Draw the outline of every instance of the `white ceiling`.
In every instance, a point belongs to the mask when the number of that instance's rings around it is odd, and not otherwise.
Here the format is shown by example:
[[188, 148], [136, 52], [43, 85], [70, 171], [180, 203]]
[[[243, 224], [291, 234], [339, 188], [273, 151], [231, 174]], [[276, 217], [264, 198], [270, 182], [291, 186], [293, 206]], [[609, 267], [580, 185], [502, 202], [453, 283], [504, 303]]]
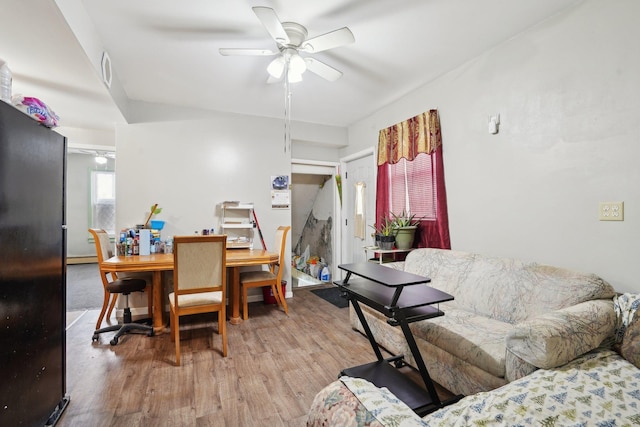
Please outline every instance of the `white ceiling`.
[[[252, 6], [272, 6], [282, 21], [294, 21], [306, 26], [310, 38], [346, 26], [354, 33], [356, 43], [315, 54], [316, 58], [342, 71], [344, 75], [337, 82], [328, 82], [309, 72], [305, 73], [303, 82], [294, 85], [292, 91], [292, 120], [339, 126], [348, 126], [417, 88], [566, 8], [574, 6], [583, 0], [311, 0], [118, 0], [100, 1], [78, 0], [1, 0], [4, 18], [0, 31], [0, 57], [6, 60], [14, 73], [14, 91], [42, 99], [60, 115], [63, 126], [97, 129], [107, 129], [123, 119], [101, 80], [93, 58], [91, 62], [84, 53], [90, 43], [109, 53], [117, 80], [130, 100], [280, 118], [284, 115], [284, 90], [282, 84], [267, 84], [267, 67], [272, 57], [224, 57], [217, 52], [220, 47], [275, 48], [275, 44], [252, 10]], [[73, 10], [72, 31], [56, 4], [62, 5], [67, 16]], [[77, 41], [73, 33], [96, 35], [94, 39]]]

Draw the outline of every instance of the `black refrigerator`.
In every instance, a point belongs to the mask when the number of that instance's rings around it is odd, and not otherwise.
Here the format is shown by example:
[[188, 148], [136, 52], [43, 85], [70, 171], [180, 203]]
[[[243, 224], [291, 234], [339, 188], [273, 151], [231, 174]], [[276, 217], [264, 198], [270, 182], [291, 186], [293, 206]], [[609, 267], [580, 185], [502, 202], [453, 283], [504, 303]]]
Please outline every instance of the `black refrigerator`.
[[66, 139], [10, 105], [0, 101], [0, 426], [33, 426], [54, 425], [69, 401], [65, 385], [66, 262], [65, 188]]

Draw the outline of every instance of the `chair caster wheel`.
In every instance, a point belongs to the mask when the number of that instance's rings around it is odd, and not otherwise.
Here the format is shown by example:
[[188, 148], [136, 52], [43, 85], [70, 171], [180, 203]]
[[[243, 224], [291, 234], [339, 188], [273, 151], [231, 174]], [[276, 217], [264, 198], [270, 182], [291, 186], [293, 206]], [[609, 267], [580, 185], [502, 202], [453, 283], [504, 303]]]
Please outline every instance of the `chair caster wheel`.
[[117, 345], [118, 343], [118, 339], [119, 338], [115, 337], [110, 341], [110, 345], [113, 346]]
[[92, 342], [97, 342], [99, 340], [99, 336], [98, 334], [94, 334], [92, 337]]

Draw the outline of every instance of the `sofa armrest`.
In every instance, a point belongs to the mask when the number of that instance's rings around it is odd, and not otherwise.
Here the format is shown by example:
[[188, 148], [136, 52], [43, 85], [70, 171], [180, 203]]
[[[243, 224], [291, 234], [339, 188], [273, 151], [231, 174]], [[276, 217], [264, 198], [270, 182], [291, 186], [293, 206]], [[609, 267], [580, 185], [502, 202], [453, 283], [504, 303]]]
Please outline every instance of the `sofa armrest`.
[[406, 404], [401, 401], [386, 388], [379, 388], [365, 379], [342, 376], [341, 378], [328, 385], [316, 395], [309, 411], [307, 419], [307, 427], [335, 426], [348, 427], [387, 427], [401, 425], [406, 427], [419, 426], [426, 427], [426, 425]]
[[578, 356], [596, 348], [606, 339], [613, 335], [616, 323], [616, 316], [612, 300], [592, 300], [541, 315], [515, 325], [506, 338], [506, 344], [507, 350], [527, 362], [539, 368], [549, 369], [565, 364]]
[[316, 395], [311, 405], [307, 418], [306, 427], [321, 427], [335, 425], [341, 425], [347, 427], [352, 426], [375, 427], [384, 427], [366, 408], [351, 391], [340, 380], [336, 380], [325, 387]]

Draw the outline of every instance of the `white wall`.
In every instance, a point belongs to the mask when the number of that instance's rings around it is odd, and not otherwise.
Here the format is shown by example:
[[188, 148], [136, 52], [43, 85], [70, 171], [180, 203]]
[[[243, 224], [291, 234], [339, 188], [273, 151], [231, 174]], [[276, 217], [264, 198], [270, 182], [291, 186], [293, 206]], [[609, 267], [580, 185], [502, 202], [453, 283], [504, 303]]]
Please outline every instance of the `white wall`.
[[[273, 249], [276, 228], [280, 225], [290, 225], [290, 210], [271, 208], [271, 177], [277, 175], [290, 175], [290, 152], [284, 153], [281, 123], [275, 120], [228, 115], [221, 115], [210, 119], [128, 125], [118, 128], [116, 169], [117, 183], [117, 228], [126, 227], [144, 222], [152, 204], [157, 203], [164, 209], [156, 218], [167, 221], [161, 236], [192, 234], [197, 230], [214, 227], [218, 232], [221, 213], [218, 205], [227, 199], [254, 203], [257, 216], [268, 248]], [[285, 276], [290, 284], [290, 255], [288, 249]], [[254, 248], [262, 248], [257, 231], [254, 240]]]
[[94, 147], [100, 150], [109, 150], [111, 151], [115, 149], [115, 131], [111, 130], [106, 130], [66, 127], [62, 126], [53, 130], [66, 137], [68, 146], [75, 147], [89, 148]]
[[[640, 31], [637, 19], [640, 14], [640, 2], [633, 0], [600, 1], [590, 0], [570, 12], [563, 13], [499, 46], [410, 94], [349, 128], [349, 147], [340, 154], [353, 153], [376, 144], [378, 130], [431, 108], [439, 109], [441, 120], [452, 248], [526, 259], [598, 274], [613, 284], [618, 291], [639, 292], [640, 288], [640, 170], [637, 160], [640, 156]], [[598, 222], [599, 201], [625, 201], [625, 222]], [[500, 134], [490, 135], [487, 130], [487, 117], [500, 113]]]
[[[128, 104], [128, 110], [135, 123], [118, 126], [115, 135], [117, 156], [116, 165], [117, 193], [116, 228], [128, 227], [145, 222], [151, 205], [157, 202], [164, 210], [157, 218], [167, 222], [162, 232], [163, 237], [182, 234], [192, 234], [197, 230], [213, 227], [219, 231], [220, 217], [219, 203], [226, 200], [253, 202], [268, 250], [273, 248], [276, 228], [280, 225], [291, 225], [291, 210], [271, 208], [271, 176], [291, 174], [292, 150], [304, 158], [319, 156], [337, 157], [338, 148], [347, 145], [347, 129], [308, 123], [293, 122], [291, 129], [292, 147], [284, 151], [284, 120], [191, 109], [187, 110], [165, 105], [133, 101]], [[289, 234], [284, 277], [290, 283], [290, 258], [291, 238]], [[262, 247], [257, 231], [254, 240], [254, 249]], [[315, 144], [316, 150], [308, 150], [310, 140]], [[286, 293], [291, 296], [290, 285]]]
[[297, 159], [312, 160], [310, 161], [338, 162], [340, 157], [340, 148], [321, 144], [314, 142], [309, 142], [297, 140], [292, 140], [292, 158]]

